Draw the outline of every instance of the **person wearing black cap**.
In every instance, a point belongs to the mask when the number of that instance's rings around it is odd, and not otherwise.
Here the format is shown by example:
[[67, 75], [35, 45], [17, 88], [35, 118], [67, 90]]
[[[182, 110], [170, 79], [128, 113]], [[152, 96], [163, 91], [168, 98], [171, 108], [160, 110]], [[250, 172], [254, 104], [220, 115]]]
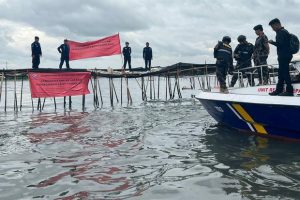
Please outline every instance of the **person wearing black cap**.
[[145, 69], [148, 70], [146, 69], [150, 70], [151, 68], [152, 53], [152, 49], [153, 48], [149, 47], [149, 43], [147, 41], [146, 43], [146, 47], [144, 47], [143, 52], [143, 58], [145, 62]]
[[228, 93], [228, 90], [226, 86], [226, 80], [227, 72], [229, 71], [233, 71], [233, 66], [232, 49], [230, 45], [229, 45], [231, 42], [231, 38], [228, 36], [224, 36], [221, 43], [221, 41], [217, 42], [219, 43], [215, 46], [214, 51], [214, 58], [216, 58], [216, 72], [217, 78], [220, 84], [220, 92], [224, 93]]
[[40, 57], [42, 56], [42, 52], [41, 47], [39, 41], [39, 37], [37, 36], [35, 36], [35, 41], [31, 44], [32, 58], [32, 67], [33, 69], [37, 69], [39, 67], [40, 61]]
[[253, 57], [254, 65], [257, 66], [263, 66], [257, 69], [258, 72], [259, 84], [262, 85], [268, 84], [269, 78], [269, 72], [267, 64], [267, 60], [270, 50], [268, 42], [268, 38], [264, 33], [262, 25], [258, 24], [260, 25], [256, 25], [253, 29], [258, 37], [256, 39], [254, 49]]
[[[290, 48], [290, 35], [288, 31], [282, 27], [281, 23], [279, 19], [275, 18], [275, 19], [271, 20], [269, 24], [276, 33], [276, 41], [270, 40], [269, 43], [275, 45], [277, 48], [278, 61], [279, 65], [278, 74], [278, 82], [276, 86], [276, 90], [270, 93], [269, 94], [269, 95], [274, 96], [278, 95], [281, 96], [293, 96], [293, 87], [291, 83], [291, 79], [289, 71], [289, 64], [293, 57], [293, 55]], [[284, 92], [284, 82], [286, 85], [286, 89]]]
[[64, 41], [64, 44], [61, 45], [57, 48], [59, 53], [61, 54], [61, 60], [59, 65], [59, 69], [62, 69], [62, 66], [65, 61], [66, 63], [66, 68], [69, 69], [70, 69], [69, 62], [69, 57], [70, 49], [68, 44], [68, 40], [66, 38]]
[[[254, 47], [251, 43], [247, 42], [246, 36], [242, 35], [239, 35], [237, 39], [239, 43], [237, 47], [235, 49], [233, 55], [234, 53], [234, 58], [235, 58], [237, 62], [235, 71], [236, 70], [241, 70], [240, 73], [248, 75], [247, 76], [249, 85], [252, 86], [254, 86], [254, 76], [245, 72], [251, 72], [251, 70], [250, 69], [246, 70], [242, 70], [240, 69], [252, 67], [250, 66], [252, 65], [251, 61], [251, 58], [253, 53]], [[233, 78], [232, 76], [230, 87], [234, 87], [239, 75], [238, 73], [234, 73]]]
[[128, 62], [129, 70], [131, 70], [131, 47], [129, 47], [129, 42], [125, 42], [125, 47], [124, 47], [122, 52], [124, 57], [124, 60], [123, 69], [126, 69], [126, 66]]

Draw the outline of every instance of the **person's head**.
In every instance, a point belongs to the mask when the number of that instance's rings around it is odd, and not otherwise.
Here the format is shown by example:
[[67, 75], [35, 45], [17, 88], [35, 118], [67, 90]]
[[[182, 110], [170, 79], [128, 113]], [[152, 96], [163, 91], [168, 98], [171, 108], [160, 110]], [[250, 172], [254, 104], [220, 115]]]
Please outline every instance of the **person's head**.
[[146, 42], [146, 47], [149, 47], [149, 42]]
[[257, 36], [258, 34], [258, 36], [262, 34], [263, 32], [263, 26], [259, 24], [260, 25], [256, 25], [253, 29], [255, 32]]
[[35, 36], [35, 42], [38, 42], [39, 41], [39, 37], [37, 36]]
[[125, 42], [126, 47], [130, 46], [129, 45], [129, 42]]
[[64, 39], [64, 44], [68, 44], [68, 40], [66, 39]]
[[239, 35], [237, 39], [240, 44], [245, 43], [246, 43], [246, 36], [242, 35]]
[[222, 42], [229, 44], [231, 43], [231, 38], [229, 36], [225, 36], [222, 38]]
[[280, 20], [277, 18], [274, 19], [269, 22], [270, 27], [271, 26], [274, 31], [277, 31], [282, 28]]

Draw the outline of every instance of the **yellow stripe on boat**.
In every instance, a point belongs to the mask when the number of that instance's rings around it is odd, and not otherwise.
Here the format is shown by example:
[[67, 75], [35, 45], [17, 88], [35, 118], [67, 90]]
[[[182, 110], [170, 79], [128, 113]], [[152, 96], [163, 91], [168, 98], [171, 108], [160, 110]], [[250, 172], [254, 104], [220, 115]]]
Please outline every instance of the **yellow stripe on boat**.
[[263, 125], [256, 123], [253, 119], [247, 112], [240, 104], [232, 104], [233, 106], [236, 110], [244, 119], [245, 120], [251, 123], [255, 128], [257, 132], [263, 134], [267, 134], [267, 132], [264, 127]]

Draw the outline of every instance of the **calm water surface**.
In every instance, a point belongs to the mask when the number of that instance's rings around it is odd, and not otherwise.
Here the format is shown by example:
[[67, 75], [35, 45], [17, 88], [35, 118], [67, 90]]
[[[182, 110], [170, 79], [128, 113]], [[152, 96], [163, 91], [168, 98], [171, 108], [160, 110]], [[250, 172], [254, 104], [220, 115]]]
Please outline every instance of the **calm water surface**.
[[243, 134], [218, 125], [207, 113], [199, 103], [187, 98], [181, 101], [163, 102], [165, 101], [137, 102], [130, 106], [118, 105], [113, 108], [108, 106], [95, 110], [91, 107], [85, 112], [80, 111], [81, 105], [79, 100], [74, 99], [74, 110], [64, 112], [60, 101], [58, 110], [54, 111], [51, 101], [46, 103], [46, 109], [41, 113], [36, 111], [32, 112], [30, 99], [25, 94], [23, 111], [15, 114], [11, 111], [5, 114], [3, 110], [3, 99], [0, 109], [0, 199], [62, 199], [66, 200], [79, 199], [145, 199], [149, 200], [156, 199], [221, 199], [299, 199], [300, 193], [300, 145], [296, 143], [290, 143]]

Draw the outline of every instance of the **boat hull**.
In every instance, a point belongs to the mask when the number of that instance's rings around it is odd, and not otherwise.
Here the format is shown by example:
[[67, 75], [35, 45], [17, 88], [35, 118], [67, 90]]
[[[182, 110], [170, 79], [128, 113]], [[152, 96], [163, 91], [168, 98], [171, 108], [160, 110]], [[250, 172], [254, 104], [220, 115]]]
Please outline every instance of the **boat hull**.
[[[214, 93], [203, 95], [206, 97], [201, 99], [201, 95], [197, 97], [210, 115], [218, 122], [241, 131], [244, 131], [269, 137], [273, 137], [300, 141], [300, 106], [296, 105], [282, 105], [274, 103], [270, 104], [261, 102], [262, 101], [254, 102], [239, 101], [239, 95], [234, 95], [237, 97], [231, 99], [227, 98], [222, 99], [222, 95], [226, 98], [226, 94], [218, 94], [218, 98], [214, 98]], [[296, 97], [282, 97], [286, 102], [287, 98], [298, 98]], [[244, 99], [248, 97], [240, 96]], [[237, 100], [230, 100], [235, 99]]]

